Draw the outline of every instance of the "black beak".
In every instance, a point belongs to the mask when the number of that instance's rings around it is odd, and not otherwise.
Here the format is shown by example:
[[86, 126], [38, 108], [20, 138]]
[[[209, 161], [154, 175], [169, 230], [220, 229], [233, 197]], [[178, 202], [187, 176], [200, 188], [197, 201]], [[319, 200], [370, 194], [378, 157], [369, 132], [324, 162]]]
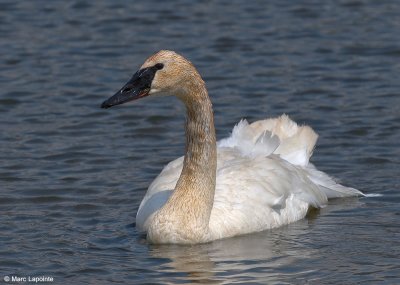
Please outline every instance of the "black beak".
[[156, 72], [158, 69], [154, 67], [149, 67], [141, 69], [135, 73], [131, 79], [117, 92], [113, 96], [106, 100], [101, 104], [101, 108], [109, 108], [113, 106], [121, 104], [148, 96], [151, 88], [151, 84]]

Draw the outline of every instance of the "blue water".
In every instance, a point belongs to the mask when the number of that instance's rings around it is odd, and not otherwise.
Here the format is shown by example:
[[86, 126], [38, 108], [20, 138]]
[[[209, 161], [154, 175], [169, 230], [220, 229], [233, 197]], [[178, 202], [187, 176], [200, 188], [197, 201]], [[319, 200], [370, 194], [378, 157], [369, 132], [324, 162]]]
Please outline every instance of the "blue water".
[[[400, 79], [400, 2], [367, 0], [315, 1], [205, 1], [196, 4], [189, 1], [12, 1], [2, 0], [0, 4], [0, 252], [0, 281], [5, 276], [50, 276], [55, 280], [50, 284], [192, 284], [400, 284]], [[245, 117], [250, 121], [287, 113], [297, 122], [311, 125], [320, 136], [312, 161], [320, 169], [336, 177], [345, 184], [380, 197], [333, 200], [329, 206], [294, 224], [269, 231], [190, 247], [149, 245], [134, 227], [134, 216], [148, 186], [166, 163], [183, 154], [183, 106], [174, 98], [145, 100], [104, 111], [98, 106], [123, 85], [148, 56], [161, 49], [171, 49], [183, 54], [195, 64], [206, 81], [214, 106], [218, 139], [227, 136], [236, 122]]]

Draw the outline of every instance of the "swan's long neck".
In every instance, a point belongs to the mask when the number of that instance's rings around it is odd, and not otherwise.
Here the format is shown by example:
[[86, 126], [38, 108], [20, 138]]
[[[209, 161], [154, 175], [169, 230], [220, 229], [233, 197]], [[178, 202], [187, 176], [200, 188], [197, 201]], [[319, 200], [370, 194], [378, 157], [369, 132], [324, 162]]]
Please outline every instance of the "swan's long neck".
[[[213, 116], [212, 105], [203, 82], [200, 77], [199, 83], [189, 88], [189, 92], [183, 96], [179, 96], [186, 106], [187, 117], [185, 129], [186, 131], [186, 144], [183, 168], [173, 193], [158, 215], [159, 223], [159, 235], [167, 235], [172, 232], [174, 236], [168, 237], [162, 237], [167, 240], [176, 238], [183, 239], [179, 242], [197, 242], [206, 240], [209, 232], [208, 228], [211, 211], [213, 205], [216, 180], [216, 166], [217, 162], [216, 145], [216, 140]], [[163, 230], [164, 225], [169, 228]]]
[[185, 128], [186, 132], [186, 145], [185, 154], [182, 172], [175, 189], [176, 196], [183, 197], [189, 197], [194, 200], [184, 202], [191, 202], [187, 206], [192, 208], [196, 207], [194, 219], [200, 219], [208, 225], [209, 218], [213, 204], [216, 179], [216, 142], [212, 106], [206, 91], [204, 90], [204, 95], [195, 100], [197, 101], [186, 104], [187, 114], [187, 119]]

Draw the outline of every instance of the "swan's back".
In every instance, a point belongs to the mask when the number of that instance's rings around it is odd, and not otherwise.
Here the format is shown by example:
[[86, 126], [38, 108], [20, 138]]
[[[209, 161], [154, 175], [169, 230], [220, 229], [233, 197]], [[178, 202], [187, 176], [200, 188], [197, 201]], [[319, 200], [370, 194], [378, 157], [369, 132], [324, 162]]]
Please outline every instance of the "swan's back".
[[[215, 239], [263, 230], [280, 226], [304, 218], [310, 206], [318, 208], [325, 206], [328, 198], [362, 195], [360, 191], [340, 185], [326, 174], [316, 169], [309, 161], [317, 140], [317, 135], [309, 126], [299, 126], [284, 115], [278, 118], [262, 120], [249, 124], [244, 120], [234, 127], [231, 136], [218, 142], [216, 190], [209, 224], [211, 239]], [[136, 221], [139, 228], [146, 231], [154, 213], [164, 205], [175, 187], [183, 166], [183, 156], [168, 164], [150, 186], [139, 208]]]

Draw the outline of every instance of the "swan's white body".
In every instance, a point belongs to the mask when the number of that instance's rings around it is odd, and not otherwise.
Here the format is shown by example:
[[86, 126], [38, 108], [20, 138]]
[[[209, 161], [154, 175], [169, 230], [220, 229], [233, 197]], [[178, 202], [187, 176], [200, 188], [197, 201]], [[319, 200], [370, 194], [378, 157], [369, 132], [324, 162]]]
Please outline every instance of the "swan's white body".
[[[329, 198], [363, 195], [360, 191], [339, 184], [326, 174], [316, 169], [309, 161], [311, 155], [317, 139], [316, 133], [308, 126], [299, 126], [285, 115], [278, 118], [258, 121], [249, 125], [246, 121], [242, 121], [234, 128], [231, 136], [218, 142], [216, 188], [209, 224], [210, 234], [209, 239], [212, 240], [274, 228], [296, 221], [305, 217], [310, 207], [320, 208], [325, 206]], [[164, 205], [175, 187], [183, 167], [183, 156], [168, 164], [150, 186], [140, 205], [136, 219], [136, 226], [143, 231], [147, 231], [155, 212]]]
[[203, 80], [193, 65], [183, 57], [171, 51], [160, 51], [146, 60], [142, 67], [122, 89], [103, 103], [101, 107], [106, 108], [146, 96], [163, 94], [176, 96], [185, 104], [187, 115], [185, 156], [169, 163], [150, 186], [138, 210], [136, 224], [139, 229], [146, 231], [148, 240], [154, 243], [200, 243], [233, 236], [270, 229], [296, 221], [304, 217], [310, 207], [320, 208], [326, 205], [328, 198], [363, 195], [360, 191], [337, 184], [334, 180], [324, 173], [317, 170], [308, 162], [317, 139], [316, 133], [308, 126], [299, 126], [284, 115], [278, 118], [258, 121], [250, 125], [245, 121], [240, 122], [233, 130], [231, 137], [216, 143], [212, 106]]

